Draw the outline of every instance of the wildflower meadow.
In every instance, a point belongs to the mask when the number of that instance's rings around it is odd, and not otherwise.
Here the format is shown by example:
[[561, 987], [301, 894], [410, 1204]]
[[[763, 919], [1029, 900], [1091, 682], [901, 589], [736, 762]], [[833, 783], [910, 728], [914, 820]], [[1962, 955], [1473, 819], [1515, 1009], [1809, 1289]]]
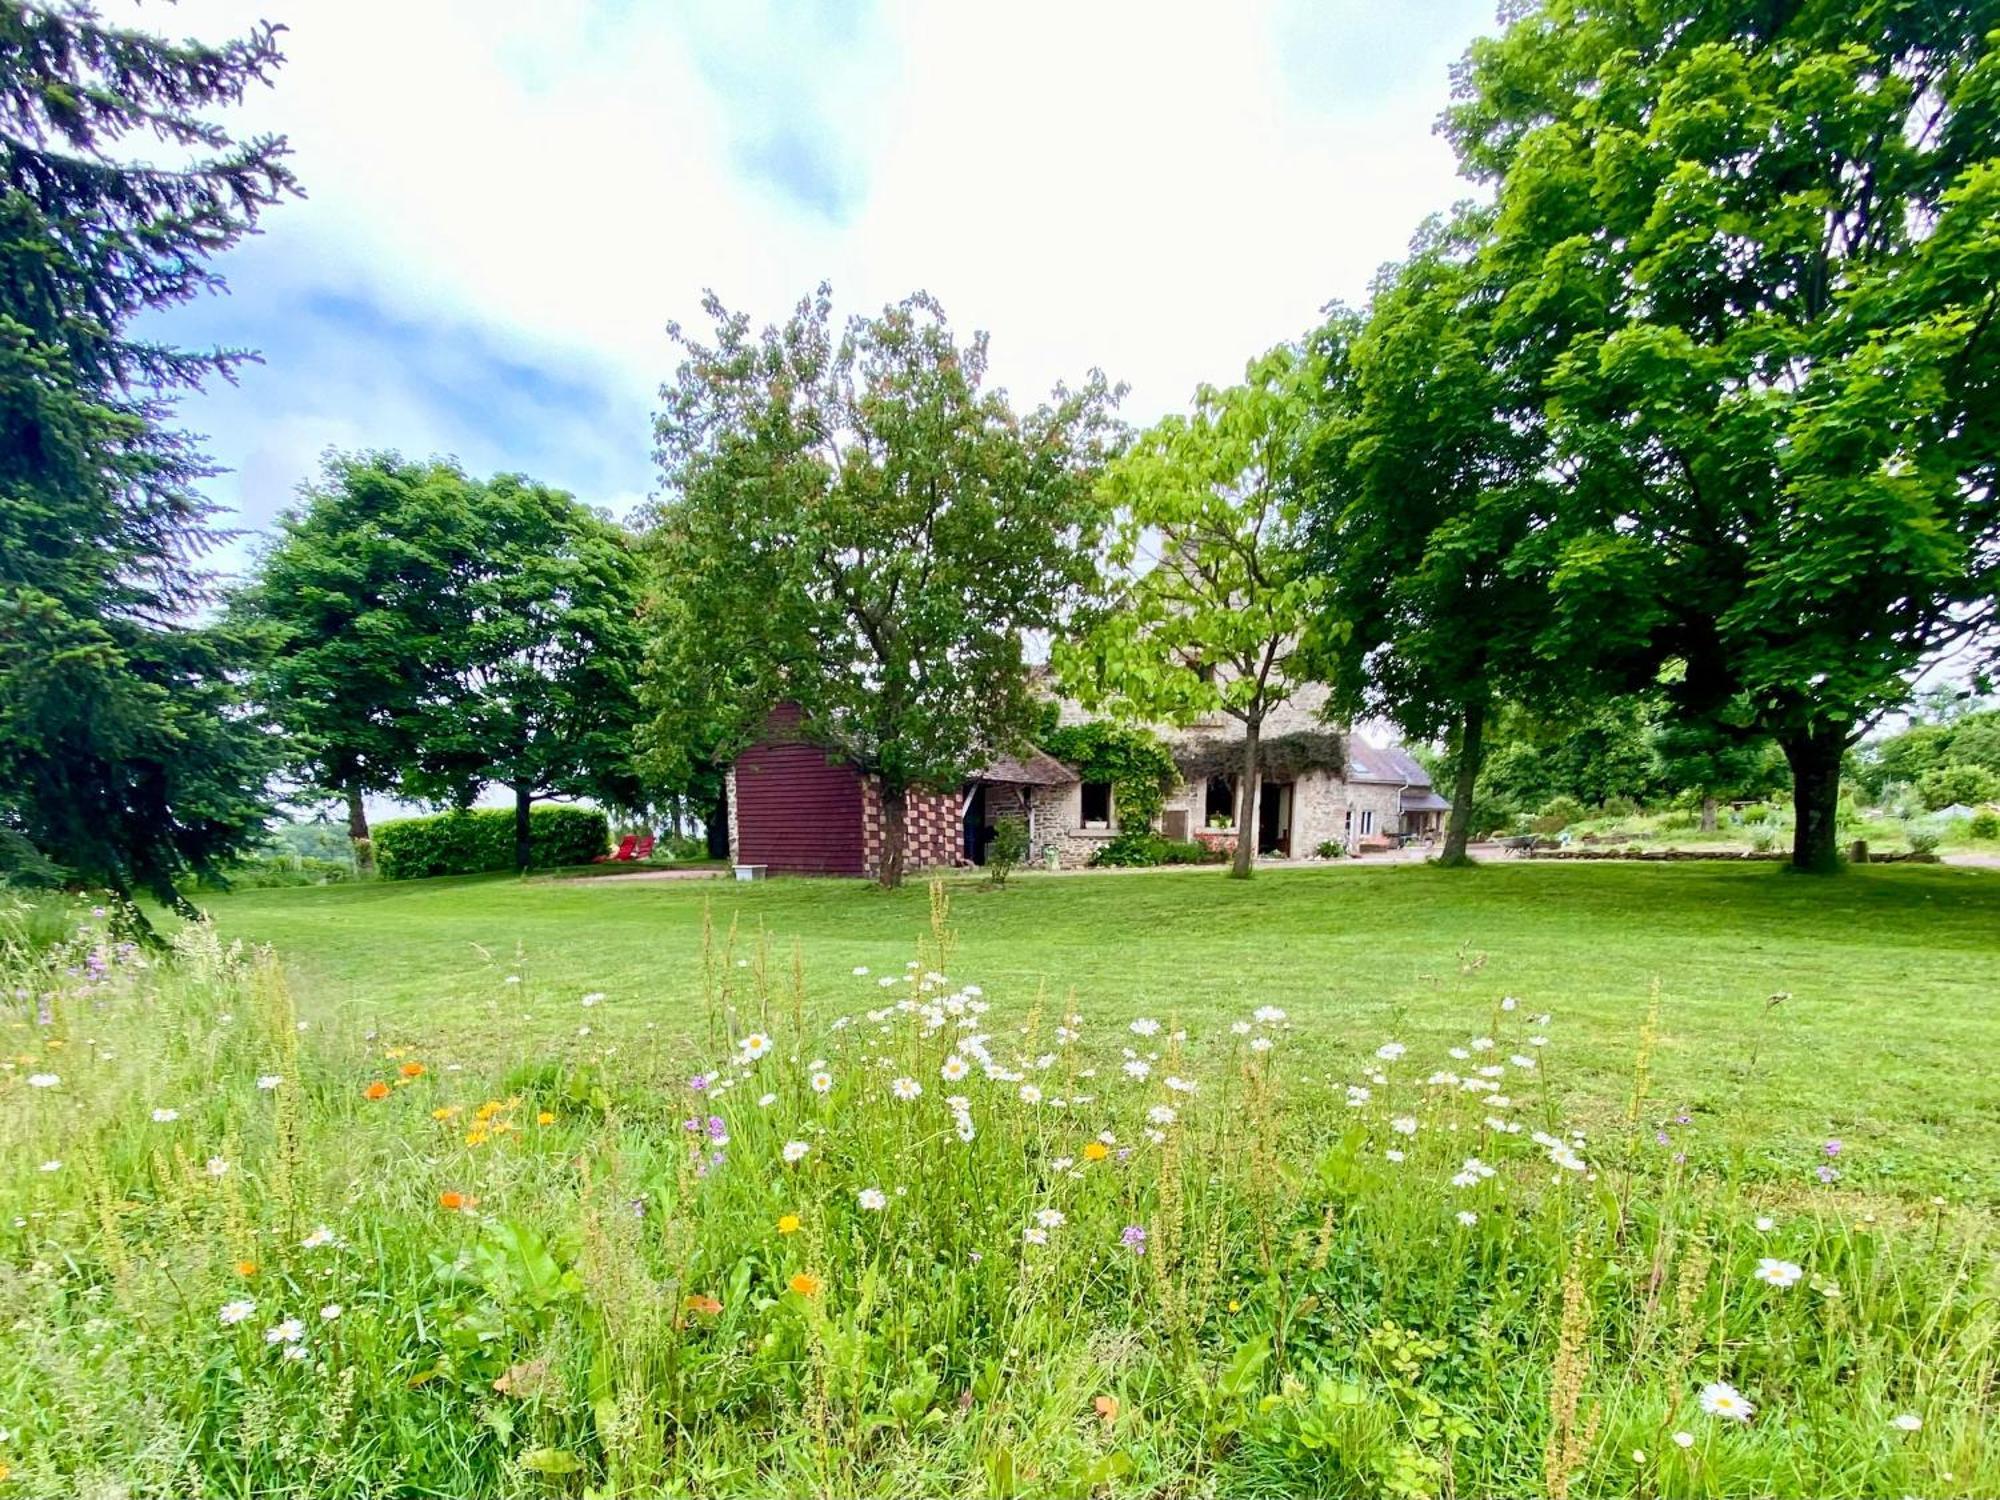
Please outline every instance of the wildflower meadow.
[[[1565, 1018], [1560, 995], [1494, 994], [1475, 965], [1453, 980], [1463, 1035], [1449, 1047], [1329, 1033], [1268, 1004], [1199, 1030], [1175, 1014], [1113, 1014], [1058, 981], [1000, 994], [959, 968], [945, 895], [934, 889], [928, 935], [812, 993], [797, 953], [711, 931], [691, 1047], [605, 990], [537, 996], [576, 1015], [573, 1043], [494, 1072], [461, 1062], [412, 1014], [399, 1032], [300, 1013], [279, 961], [189, 924], [164, 951], [125, 938], [116, 912], [76, 907], [56, 942], [16, 921], [4, 955], [8, 1059], [1, 1075], [0, 1497], [356, 1495], [1572, 1496], [1973, 1495], [2000, 1493], [1994, 1426], [1996, 1275], [1992, 1223], [1972, 1207], [1846, 1194], [1846, 1146], [1828, 1139], [1782, 1189], [1689, 1142], [1689, 1122], [1648, 1084], [1656, 1018], [1635, 1032], [1627, 1107], [1587, 1128], [1564, 1114]], [[519, 992], [535, 979], [500, 962], [492, 983]], [[1634, 1014], [1657, 1017], [1658, 989], [1638, 980]]]

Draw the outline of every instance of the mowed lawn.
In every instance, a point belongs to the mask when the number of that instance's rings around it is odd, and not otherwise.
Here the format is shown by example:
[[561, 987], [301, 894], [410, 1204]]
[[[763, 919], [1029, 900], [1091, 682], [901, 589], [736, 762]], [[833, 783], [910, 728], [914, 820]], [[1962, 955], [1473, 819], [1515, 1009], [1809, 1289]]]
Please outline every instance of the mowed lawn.
[[[1771, 866], [1494, 865], [1457, 873], [1412, 866], [1262, 872], [1246, 885], [1209, 870], [1071, 877], [1023, 876], [999, 892], [962, 879], [948, 883], [959, 947], [953, 975], [1009, 1002], [1071, 991], [1094, 1027], [1117, 1026], [1140, 1014], [1179, 1018], [1199, 1045], [1260, 1004], [1284, 1007], [1306, 1045], [1297, 1050], [1337, 1088], [1352, 1080], [1375, 1047], [1393, 1037], [1424, 1057], [1486, 1031], [1502, 995], [1552, 1016], [1542, 1057], [1551, 1088], [1602, 1128], [1623, 1122], [1651, 986], [1660, 986], [1660, 1022], [1644, 1118], [1687, 1111], [1695, 1125], [1674, 1132], [1698, 1162], [1813, 1191], [1825, 1141], [1842, 1141], [1839, 1191], [2000, 1202], [2000, 873], [1939, 867], [1860, 868], [1831, 881], [1792, 877]], [[625, 1038], [694, 1056], [705, 1021], [701, 968], [704, 919], [738, 936], [728, 978], [749, 1005], [759, 945], [770, 953], [771, 985], [788, 993], [796, 944], [809, 1008], [822, 1015], [885, 1004], [877, 977], [900, 972], [929, 916], [924, 885], [889, 894], [851, 881], [629, 881], [487, 878], [234, 893], [207, 902], [224, 936], [273, 946], [293, 976], [303, 1014], [482, 1065], [543, 1059]]]

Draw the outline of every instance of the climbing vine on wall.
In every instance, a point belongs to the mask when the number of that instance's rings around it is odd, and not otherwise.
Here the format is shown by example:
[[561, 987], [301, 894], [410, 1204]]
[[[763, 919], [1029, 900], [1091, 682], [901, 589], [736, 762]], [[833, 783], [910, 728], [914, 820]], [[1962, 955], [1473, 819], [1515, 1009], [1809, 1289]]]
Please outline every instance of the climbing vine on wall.
[[1111, 782], [1118, 825], [1128, 830], [1149, 828], [1163, 806], [1166, 795], [1181, 779], [1173, 754], [1155, 735], [1143, 729], [1098, 722], [1057, 727], [1044, 736], [1040, 747], [1075, 770], [1083, 780]]

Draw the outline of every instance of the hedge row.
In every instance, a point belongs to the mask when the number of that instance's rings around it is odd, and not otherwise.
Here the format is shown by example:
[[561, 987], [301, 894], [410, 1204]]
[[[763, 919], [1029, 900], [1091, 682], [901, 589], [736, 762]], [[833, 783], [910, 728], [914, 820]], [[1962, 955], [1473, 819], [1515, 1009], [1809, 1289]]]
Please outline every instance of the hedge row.
[[[514, 811], [508, 808], [479, 810], [389, 821], [374, 829], [374, 848], [381, 877], [395, 879], [504, 871], [514, 869]], [[537, 806], [530, 812], [531, 868], [548, 868], [588, 863], [609, 850], [609, 823], [602, 811], [562, 806]]]

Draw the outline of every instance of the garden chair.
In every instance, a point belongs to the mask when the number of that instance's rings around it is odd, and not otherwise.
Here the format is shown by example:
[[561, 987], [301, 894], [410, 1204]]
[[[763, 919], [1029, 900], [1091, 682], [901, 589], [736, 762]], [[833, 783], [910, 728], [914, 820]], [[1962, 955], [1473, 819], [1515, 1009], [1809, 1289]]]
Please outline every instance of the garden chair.
[[627, 835], [621, 841], [615, 853], [601, 854], [595, 857], [593, 862], [625, 862], [634, 858], [634, 848], [638, 841], [637, 836]]
[[653, 835], [646, 835], [639, 838], [629, 857], [636, 861], [649, 859], [654, 852], [656, 841]]

